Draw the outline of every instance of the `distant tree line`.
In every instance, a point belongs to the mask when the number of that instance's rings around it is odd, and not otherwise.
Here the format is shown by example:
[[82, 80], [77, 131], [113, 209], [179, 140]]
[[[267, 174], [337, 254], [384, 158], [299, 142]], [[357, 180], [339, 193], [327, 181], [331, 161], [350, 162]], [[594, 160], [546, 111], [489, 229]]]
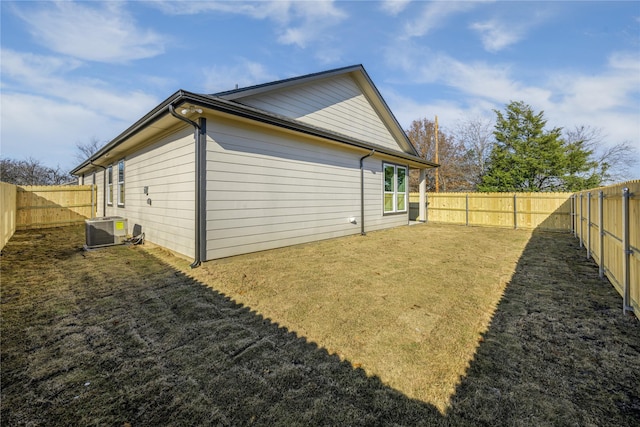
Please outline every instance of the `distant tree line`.
[[[610, 146], [605, 144], [604, 137], [599, 129], [582, 125], [570, 130], [559, 128], [547, 129], [544, 112], [536, 112], [527, 104], [521, 101], [515, 101], [505, 106], [505, 111], [493, 110], [497, 117], [494, 124], [489, 119], [473, 118], [461, 123], [449, 133], [438, 129], [439, 191], [524, 192], [565, 191], [576, 191], [621, 181], [628, 178], [631, 169], [637, 162], [637, 150], [627, 141]], [[406, 131], [409, 138], [421, 157], [430, 160], [435, 159], [435, 123], [427, 118], [414, 120]], [[435, 169], [427, 171], [427, 191], [435, 191]], [[418, 190], [418, 175], [416, 170], [410, 177], [410, 187], [413, 192]]]
[[30, 157], [23, 160], [6, 159], [4, 158], [0, 159], [0, 181], [17, 185], [61, 185], [77, 180], [67, 172], [58, 166], [54, 168], [43, 165], [39, 160]]
[[[494, 110], [496, 120], [472, 118], [460, 123], [451, 131], [438, 130], [439, 190], [444, 192], [467, 191], [502, 192], [578, 191], [628, 179], [630, 171], [638, 161], [638, 151], [627, 141], [613, 145], [605, 144], [605, 138], [600, 129], [582, 125], [568, 131], [560, 128], [547, 129], [544, 112], [536, 112], [526, 103], [518, 101], [507, 104], [504, 111]], [[44, 165], [38, 160], [30, 157], [23, 160], [0, 158], [0, 181], [21, 185], [59, 185], [71, 182], [76, 179], [60, 167], [53, 168]], [[412, 121], [406, 133], [421, 157], [430, 160], [435, 160], [435, 123], [426, 117]], [[94, 137], [85, 143], [76, 143], [76, 159], [79, 164], [96, 153], [103, 143]], [[435, 191], [435, 168], [427, 171], [427, 192]], [[410, 176], [410, 191], [418, 191], [418, 171], [412, 170]]]
[[[39, 160], [32, 157], [29, 157], [23, 160], [19, 160], [6, 158], [0, 158], [0, 181], [16, 185], [60, 185], [77, 182], [77, 178], [72, 175], [67, 171], [58, 166], [54, 168], [46, 166]], [[76, 150], [75, 159], [79, 164], [98, 151], [103, 143], [93, 136], [87, 143], [76, 142]]]

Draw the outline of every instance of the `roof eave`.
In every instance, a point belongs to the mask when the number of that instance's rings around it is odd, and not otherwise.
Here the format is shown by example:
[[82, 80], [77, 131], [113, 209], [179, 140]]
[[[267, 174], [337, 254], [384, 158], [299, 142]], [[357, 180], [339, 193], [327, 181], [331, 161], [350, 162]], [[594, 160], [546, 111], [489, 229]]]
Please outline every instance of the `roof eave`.
[[399, 141], [404, 144], [406, 149], [411, 150], [417, 158], [418, 153], [401, 126], [362, 64], [358, 64], [330, 70], [281, 80], [217, 93], [210, 96], [230, 101], [242, 98], [252, 96], [277, 89], [285, 88], [289, 86], [303, 84], [338, 75], [353, 73], [360, 74], [368, 86], [371, 90], [370, 96], [374, 97], [386, 116], [386, 121], [390, 122], [389, 125], [396, 128], [396, 131], [390, 130]]
[[269, 112], [213, 96], [197, 94], [180, 89], [123, 132], [70, 172], [74, 175], [78, 175], [83, 170], [89, 167], [100, 158], [154, 122], [168, 114], [168, 106], [173, 104], [175, 108], [180, 104], [187, 102], [201, 107], [260, 122], [341, 143], [368, 151], [375, 150], [379, 153], [389, 156], [406, 160], [413, 164], [429, 168], [438, 167], [436, 163], [430, 162], [414, 155], [393, 150], [310, 125]]
[[72, 170], [71, 169], [70, 174], [75, 175], [83, 169], [89, 166], [98, 159], [127, 139], [134, 135], [138, 132], [159, 119], [168, 113], [168, 105], [172, 104], [179, 100], [186, 92], [182, 90], [179, 90], [170, 96], [148, 113], [104, 146], [82, 163]]
[[211, 96], [188, 93], [189, 97], [187, 101], [210, 109], [211, 104], [218, 104], [214, 109], [237, 116], [259, 121], [268, 124], [345, 144], [354, 147], [370, 151], [375, 150], [379, 153], [398, 158], [410, 161], [415, 165], [419, 164], [428, 168], [438, 167], [439, 165], [433, 162], [427, 161], [416, 155], [401, 152], [389, 149], [380, 145], [374, 144], [321, 128], [317, 127], [292, 119], [269, 112], [245, 105]]
[[211, 96], [228, 100], [234, 100], [241, 97], [246, 97], [272, 90], [303, 83], [307, 83], [315, 80], [328, 78], [328, 77], [360, 70], [364, 70], [364, 67], [360, 64], [324, 71], [280, 80], [246, 87], [212, 94]]

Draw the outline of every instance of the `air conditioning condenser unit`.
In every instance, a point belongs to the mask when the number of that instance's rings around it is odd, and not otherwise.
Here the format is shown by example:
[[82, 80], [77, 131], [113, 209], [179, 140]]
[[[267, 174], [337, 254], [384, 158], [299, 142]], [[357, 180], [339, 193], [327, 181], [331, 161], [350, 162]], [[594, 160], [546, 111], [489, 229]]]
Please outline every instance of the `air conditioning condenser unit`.
[[124, 243], [127, 235], [128, 226], [127, 219], [117, 216], [101, 217], [85, 220], [86, 232], [86, 247], [90, 249], [95, 248], [121, 244]]

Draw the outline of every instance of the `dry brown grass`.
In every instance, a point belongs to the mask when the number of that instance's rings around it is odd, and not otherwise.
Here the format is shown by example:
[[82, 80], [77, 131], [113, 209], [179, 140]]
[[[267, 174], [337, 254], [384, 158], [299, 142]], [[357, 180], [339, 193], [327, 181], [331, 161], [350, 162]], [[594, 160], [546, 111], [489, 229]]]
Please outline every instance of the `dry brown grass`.
[[210, 262], [198, 270], [188, 271], [188, 263], [157, 248], [121, 247], [82, 252], [83, 230], [78, 227], [17, 233], [3, 250], [1, 260], [1, 387], [1, 425], [411, 425], [638, 425], [640, 418], [640, 325], [634, 317], [622, 317], [620, 297], [611, 285], [598, 279], [596, 265], [586, 260], [570, 235], [430, 225], [402, 228]]
[[285, 248], [205, 263], [201, 268], [189, 272], [185, 262], [173, 264], [186, 273], [255, 311], [357, 366], [408, 396], [434, 405], [443, 412], [475, 353], [482, 333], [486, 330], [495, 308], [531, 234], [523, 231], [426, 225], [418, 225], [397, 229]]

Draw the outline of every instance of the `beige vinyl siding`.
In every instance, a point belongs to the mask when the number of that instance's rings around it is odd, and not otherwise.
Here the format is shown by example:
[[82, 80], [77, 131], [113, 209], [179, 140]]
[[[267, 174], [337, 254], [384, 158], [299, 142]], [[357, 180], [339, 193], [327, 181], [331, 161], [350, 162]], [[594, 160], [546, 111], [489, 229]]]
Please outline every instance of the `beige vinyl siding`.
[[[207, 182], [207, 260], [351, 234], [360, 233], [360, 183], [359, 160], [365, 153], [319, 143], [304, 137], [245, 124], [208, 119]], [[366, 163], [367, 200], [366, 219], [372, 230], [397, 225], [398, 218], [382, 217], [381, 174], [381, 161], [374, 159]], [[357, 218], [357, 224], [349, 223], [350, 216]]]
[[269, 93], [238, 99], [237, 102], [296, 119], [308, 124], [327, 129], [364, 141], [401, 151], [400, 147], [358, 86], [356, 82], [349, 76], [343, 75]]
[[[194, 141], [192, 127], [185, 127], [175, 134], [165, 138], [125, 158], [125, 208], [113, 207], [111, 211], [128, 219], [129, 233], [132, 231], [134, 224], [141, 224], [146, 240], [187, 256], [194, 257], [195, 182]], [[144, 186], [148, 187], [148, 195], [144, 194]], [[151, 204], [147, 204], [147, 199], [151, 199]]]

